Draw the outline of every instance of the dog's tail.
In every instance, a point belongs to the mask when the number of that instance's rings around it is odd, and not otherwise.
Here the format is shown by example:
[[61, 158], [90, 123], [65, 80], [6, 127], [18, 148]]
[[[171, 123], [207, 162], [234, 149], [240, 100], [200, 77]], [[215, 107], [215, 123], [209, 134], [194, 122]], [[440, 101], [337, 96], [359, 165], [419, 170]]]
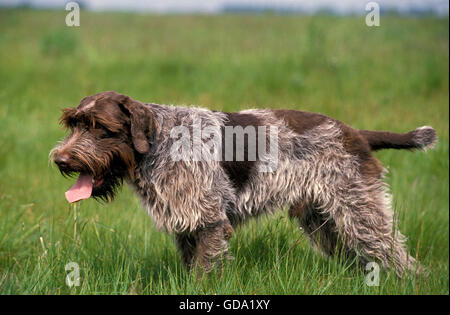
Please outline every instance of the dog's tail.
[[359, 130], [360, 134], [366, 138], [370, 146], [373, 151], [384, 149], [410, 149], [408, 150], [419, 149], [423, 151], [433, 147], [437, 140], [436, 130], [429, 126], [423, 126], [406, 133], [396, 133], [380, 131]]

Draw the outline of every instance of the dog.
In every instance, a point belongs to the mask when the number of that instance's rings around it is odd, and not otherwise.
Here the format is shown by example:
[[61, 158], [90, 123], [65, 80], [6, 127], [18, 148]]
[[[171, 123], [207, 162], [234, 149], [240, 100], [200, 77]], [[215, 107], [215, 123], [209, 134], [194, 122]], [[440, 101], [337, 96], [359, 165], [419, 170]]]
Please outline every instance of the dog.
[[[358, 130], [325, 115], [295, 110], [255, 109], [229, 113], [192, 107], [170, 106], [143, 103], [113, 91], [106, 91], [82, 99], [77, 108], [65, 108], [60, 121], [71, 133], [51, 151], [50, 156], [63, 175], [79, 174], [77, 182], [66, 194], [68, 202], [76, 202], [90, 197], [110, 201], [124, 180], [134, 189], [157, 227], [173, 235], [185, 264], [191, 269], [197, 266], [207, 272], [230, 258], [228, 242], [233, 233], [233, 227], [255, 217], [288, 207], [289, 217], [298, 222], [314, 246], [327, 256], [342, 255], [353, 258], [362, 264], [375, 261], [387, 269], [392, 268], [400, 278], [406, 271], [418, 272], [423, 268], [407, 251], [404, 237], [395, 225], [388, 188], [383, 179], [386, 171], [371, 152], [383, 149], [425, 150], [434, 146], [437, 139], [435, 130], [427, 125], [406, 133]], [[209, 154], [195, 158], [193, 151]], [[202, 149], [188, 148], [195, 141]], [[217, 146], [205, 146], [214, 139]], [[198, 137], [188, 138], [197, 132]]]

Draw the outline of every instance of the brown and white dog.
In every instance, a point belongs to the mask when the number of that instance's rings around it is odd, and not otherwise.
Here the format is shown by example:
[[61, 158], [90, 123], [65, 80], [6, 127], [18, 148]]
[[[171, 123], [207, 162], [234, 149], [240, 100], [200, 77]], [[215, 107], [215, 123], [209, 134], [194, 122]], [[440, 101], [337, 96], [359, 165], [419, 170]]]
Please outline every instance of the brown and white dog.
[[[385, 148], [425, 150], [433, 145], [437, 138], [433, 127], [423, 127], [402, 134], [354, 129], [343, 123], [320, 114], [291, 110], [248, 110], [232, 113], [227, 113], [197, 108], [146, 104], [116, 92], [108, 91], [84, 98], [77, 108], [64, 109], [61, 121], [72, 132], [51, 151], [51, 157], [63, 174], [79, 174], [77, 182], [66, 194], [67, 201], [74, 202], [91, 197], [112, 200], [116, 189], [125, 180], [134, 188], [145, 208], [158, 227], [174, 234], [184, 261], [189, 267], [197, 265], [208, 271], [226, 255], [233, 227], [251, 217], [289, 207], [289, 216], [297, 220], [315, 246], [328, 256], [340, 254], [349, 257], [358, 257], [361, 263], [376, 261], [386, 268], [393, 267], [400, 277], [406, 270], [416, 271], [421, 268], [405, 249], [405, 239], [395, 226], [388, 189], [383, 181], [384, 169], [371, 152]], [[222, 145], [231, 139], [231, 155], [224, 151], [213, 159], [174, 159], [180, 139], [173, 131], [180, 127], [192, 133], [196, 123], [204, 130], [211, 127], [219, 131], [218, 137]], [[276, 167], [266, 171], [260, 171], [264, 162], [261, 153], [251, 156], [250, 147], [252, 136], [260, 146], [263, 139], [276, 144]], [[276, 129], [275, 137], [261, 129], [262, 125]], [[244, 131], [244, 139], [237, 140], [238, 130]], [[212, 138], [200, 136], [200, 141], [203, 145]], [[232, 129], [231, 138], [225, 131]]]

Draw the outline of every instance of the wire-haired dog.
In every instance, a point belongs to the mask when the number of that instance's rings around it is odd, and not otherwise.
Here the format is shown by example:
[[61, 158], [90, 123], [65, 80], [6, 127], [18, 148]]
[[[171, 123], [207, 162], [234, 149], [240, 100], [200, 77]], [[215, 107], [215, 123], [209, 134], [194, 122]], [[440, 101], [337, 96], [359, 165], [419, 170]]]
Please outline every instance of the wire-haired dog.
[[[426, 149], [436, 142], [436, 134], [433, 128], [425, 126], [403, 134], [354, 129], [341, 122], [319, 114], [293, 110], [249, 110], [233, 113], [227, 113], [203, 109], [145, 104], [115, 92], [109, 91], [84, 98], [77, 108], [64, 109], [61, 121], [72, 133], [51, 151], [51, 157], [64, 174], [80, 173], [77, 182], [66, 194], [67, 201], [74, 202], [92, 197], [108, 200], [113, 199], [116, 188], [125, 180], [135, 189], [148, 213], [159, 227], [174, 234], [184, 261], [190, 267], [198, 265], [208, 271], [226, 255], [233, 225], [239, 224], [248, 218], [289, 206], [289, 216], [297, 220], [315, 246], [327, 255], [341, 254], [352, 257], [358, 257], [360, 262], [378, 261], [385, 268], [393, 267], [400, 277], [406, 270], [416, 270], [420, 267], [405, 249], [405, 239], [395, 226], [388, 189], [383, 181], [384, 169], [370, 151], [388, 148], [401, 149]], [[203, 145], [214, 138], [224, 147], [231, 142], [230, 150], [223, 150], [212, 159], [174, 158], [180, 150], [196, 141]], [[270, 148], [275, 144], [275, 167], [264, 170], [267, 161], [260, 151], [262, 140], [268, 140]], [[206, 136], [200, 131], [200, 138], [181, 141], [179, 128], [194, 134], [196, 125], [203, 130], [215, 129]], [[251, 143], [257, 143], [257, 155], [252, 152]], [[275, 131], [275, 135], [260, 128], [266, 126]], [[239, 131], [244, 131], [244, 139], [238, 139]]]

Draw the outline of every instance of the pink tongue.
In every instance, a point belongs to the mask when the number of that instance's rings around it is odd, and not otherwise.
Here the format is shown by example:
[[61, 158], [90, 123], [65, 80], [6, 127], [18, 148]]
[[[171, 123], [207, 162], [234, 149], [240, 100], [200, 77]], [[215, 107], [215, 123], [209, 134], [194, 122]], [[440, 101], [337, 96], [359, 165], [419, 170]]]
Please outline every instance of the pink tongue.
[[68, 190], [65, 194], [67, 201], [70, 203], [76, 202], [84, 199], [88, 199], [91, 195], [93, 187], [92, 181], [93, 177], [91, 175], [82, 173], [79, 176], [77, 181], [75, 185]]

